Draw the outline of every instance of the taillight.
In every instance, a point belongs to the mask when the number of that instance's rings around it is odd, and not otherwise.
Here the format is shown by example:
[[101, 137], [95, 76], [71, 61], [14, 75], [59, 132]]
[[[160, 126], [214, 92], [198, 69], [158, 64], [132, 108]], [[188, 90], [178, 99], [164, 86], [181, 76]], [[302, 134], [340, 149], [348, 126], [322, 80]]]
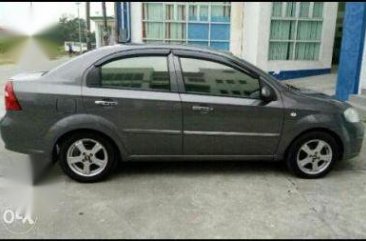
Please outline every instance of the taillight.
[[20, 111], [21, 109], [21, 107], [18, 101], [14, 92], [12, 83], [11, 81], [7, 81], [5, 85], [5, 105], [6, 111]]

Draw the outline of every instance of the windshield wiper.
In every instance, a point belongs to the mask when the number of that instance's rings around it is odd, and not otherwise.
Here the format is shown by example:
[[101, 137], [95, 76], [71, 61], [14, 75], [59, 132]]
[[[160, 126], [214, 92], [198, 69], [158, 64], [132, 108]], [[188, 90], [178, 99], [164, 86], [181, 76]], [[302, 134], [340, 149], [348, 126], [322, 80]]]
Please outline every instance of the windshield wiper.
[[298, 90], [300, 89], [294, 86], [289, 84], [284, 84], [288, 87], [288, 89]]

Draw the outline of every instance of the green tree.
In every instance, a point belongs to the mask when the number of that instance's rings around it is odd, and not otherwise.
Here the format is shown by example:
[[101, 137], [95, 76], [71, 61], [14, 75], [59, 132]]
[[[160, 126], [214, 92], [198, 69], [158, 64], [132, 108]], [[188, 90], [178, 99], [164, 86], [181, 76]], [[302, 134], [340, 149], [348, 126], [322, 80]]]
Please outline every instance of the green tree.
[[[81, 38], [81, 42], [86, 42], [86, 22], [84, 19], [74, 18], [70, 18], [66, 16], [62, 16], [57, 24], [43, 31], [36, 36], [38, 36], [57, 43], [62, 44], [66, 41], [72, 41], [79, 42], [79, 22], [80, 20]], [[95, 42], [95, 33], [90, 33], [89, 37], [91, 40], [91, 42]]]

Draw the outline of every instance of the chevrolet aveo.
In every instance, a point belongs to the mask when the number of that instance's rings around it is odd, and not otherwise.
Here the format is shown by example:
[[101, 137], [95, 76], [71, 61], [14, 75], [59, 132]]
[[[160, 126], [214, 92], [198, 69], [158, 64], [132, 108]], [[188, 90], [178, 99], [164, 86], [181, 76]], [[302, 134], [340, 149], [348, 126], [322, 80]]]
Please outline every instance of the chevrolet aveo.
[[357, 113], [349, 104], [335, 100], [323, 94], [294, 88], [279, 82], [265, 72], [231, 54], [204, 48], [166, 45], [116, 45], [88, 52], [48, 72], [16, 75], [5, 84], [5, 99], [6, 113], [1, 122], [1, 135], [7, 149], [28, 154], [43, 154], [58, 162], [65, 173], [76, 181], [87, 182], [98, 181], [109, 175], [118, 161], [158, 160], [285, 160], [290, 171], [301, 177], [318, 178], [327, 174], [337, 160], [355, 157], [360, 151], [364, 134], [364, 128]]

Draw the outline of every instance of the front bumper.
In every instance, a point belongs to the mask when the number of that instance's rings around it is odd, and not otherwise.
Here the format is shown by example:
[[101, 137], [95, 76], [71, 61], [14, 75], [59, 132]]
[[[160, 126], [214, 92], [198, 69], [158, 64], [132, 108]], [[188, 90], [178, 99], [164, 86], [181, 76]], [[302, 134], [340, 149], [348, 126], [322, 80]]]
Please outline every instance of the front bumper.
[[358, 156], [361, 151], [364, 137], [364, 128], [365, 130], [364, 123], [360, 122], [358, 123], [347, 123], [346, 126], [346, 130], [348, 134], [348, 137], [344, 143], [344, 148], [343, 159], [350, 159], [355, 157]]

